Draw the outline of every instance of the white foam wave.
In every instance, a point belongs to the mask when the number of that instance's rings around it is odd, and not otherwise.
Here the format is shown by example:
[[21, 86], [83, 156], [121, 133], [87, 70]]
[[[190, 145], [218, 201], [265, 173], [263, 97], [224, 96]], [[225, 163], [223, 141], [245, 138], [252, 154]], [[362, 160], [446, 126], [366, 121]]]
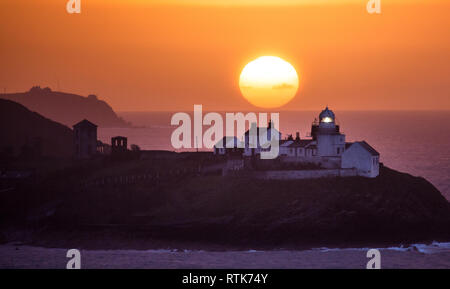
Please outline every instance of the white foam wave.
[[[450, 242], [438, 242], [434, 241], [430, 244], [412, 244], [409, 246], [404, 246], [402, 245], [398, 247], [375, 248], [381, 250], [388, 250], [404, 252], [418, 252], [428, 254], [440, 253], [445, 252], [450, 252]], [[312, 250], [317, 250], [321, 252], [344, 251], [367, 251], [372, 248], [335, 248], [319, 247]]]

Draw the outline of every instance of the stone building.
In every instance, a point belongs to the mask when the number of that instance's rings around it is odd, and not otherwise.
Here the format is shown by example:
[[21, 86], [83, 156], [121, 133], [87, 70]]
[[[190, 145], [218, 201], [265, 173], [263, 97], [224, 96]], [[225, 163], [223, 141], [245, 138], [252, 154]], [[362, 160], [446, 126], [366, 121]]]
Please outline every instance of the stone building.
[[96, 155], [97, 151], [97, 125], [85, 119], [78, 123], [73, 126], [74, 144], [75, 154], [75, 158], [80, 159], [87, 159], [91, 158]]
[[114, 154], [123, 154], [123, 153], [127, 152], [127, 138], [122, 136], [111, 137], [111, 153]]

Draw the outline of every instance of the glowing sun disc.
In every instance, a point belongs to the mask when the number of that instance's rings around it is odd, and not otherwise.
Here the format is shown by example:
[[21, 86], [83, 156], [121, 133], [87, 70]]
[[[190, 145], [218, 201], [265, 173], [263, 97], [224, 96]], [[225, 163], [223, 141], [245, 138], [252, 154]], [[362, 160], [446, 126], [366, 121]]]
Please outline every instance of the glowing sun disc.
[[288, 103], [296, 95], [299, 85], [299, 81], [297, 73], [294, 67], [286, 61], [278, 57], [272, 56], [262, 56], [248, 63], [241, 72], [239, 83], [240, 90], [245, 99], [255, 106], [263, 108], [274, 108], [282, 106]]

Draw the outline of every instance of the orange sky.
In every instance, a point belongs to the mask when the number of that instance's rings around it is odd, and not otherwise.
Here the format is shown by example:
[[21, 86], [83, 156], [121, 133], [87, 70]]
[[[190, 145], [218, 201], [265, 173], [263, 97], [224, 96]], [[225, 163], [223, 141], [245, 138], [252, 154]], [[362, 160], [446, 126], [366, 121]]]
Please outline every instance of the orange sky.
[[382, 0], [382, 15], [369, 15], [365, 10], [366, 0], [323, 0], [311, 6], [312, 0], [265, 0], [262, 6], [251, 0], [225, 2], [221, 0], [182, 0], [155, 1], [137, 0], [82, 0], [82, 15], [68, 15], [65, 10], [66, 0], [1, 0], [0, 5], [0, 88], [10, 92], [27, 90], [33, 85], [49, 86], [56, 91], [59, 82], [60, 90], [85, 95], [94, 93], [120, 111], [157, 110], [192, 110], [194, 104], [203, 104], [204, 110], [256, 110], [241, 96], [238, 86], [240, 72], [246, 63], [262, 55], [275, 55], [289, 61], [296, 69], [300, 77], [300, 90], [296, 97], [281, 109], [296, 110], [318, 110], [327, 105], [339, 110], [406, 109], [450, 109], [450, 2], [437, 0], [395, 1]]

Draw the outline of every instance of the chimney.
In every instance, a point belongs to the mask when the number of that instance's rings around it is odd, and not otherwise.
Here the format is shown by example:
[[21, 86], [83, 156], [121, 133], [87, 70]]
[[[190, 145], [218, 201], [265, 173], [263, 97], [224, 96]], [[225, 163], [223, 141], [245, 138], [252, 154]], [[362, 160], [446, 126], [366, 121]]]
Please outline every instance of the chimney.
[[300, 132], [296, 132], [296, 139], [295, 140], [299, 141], [300, 139]]

